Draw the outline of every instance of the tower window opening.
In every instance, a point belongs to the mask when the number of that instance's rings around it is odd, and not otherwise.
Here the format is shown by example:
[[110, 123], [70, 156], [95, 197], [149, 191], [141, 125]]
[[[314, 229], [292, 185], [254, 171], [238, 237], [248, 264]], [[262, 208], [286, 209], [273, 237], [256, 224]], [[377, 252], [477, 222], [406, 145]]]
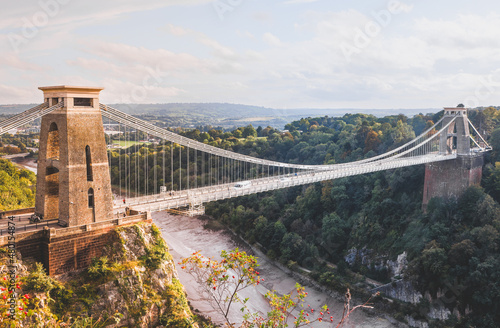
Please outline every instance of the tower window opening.
[[57, 125], [55, 122], [52, 122], [49, 127], [47, 141], [47, 150], [46, 154], [47, 158], [51, 158], [58, 159], [59, 157], [59, 133]]
[[86, 163], [87, 181], [93, 181], [92, 166], [91, 155], [90, 146], [87, 145], [85, 149]]
[[95, 204], [94, 203], [94, 192], [93, 188], [89, 188], [88, 193], [88, 206], [89, 208], [93, 208]]
[[93, 105], [93, 99], [91, 98], [74, 98], [74, 106], [79, 106], [92, 107]]

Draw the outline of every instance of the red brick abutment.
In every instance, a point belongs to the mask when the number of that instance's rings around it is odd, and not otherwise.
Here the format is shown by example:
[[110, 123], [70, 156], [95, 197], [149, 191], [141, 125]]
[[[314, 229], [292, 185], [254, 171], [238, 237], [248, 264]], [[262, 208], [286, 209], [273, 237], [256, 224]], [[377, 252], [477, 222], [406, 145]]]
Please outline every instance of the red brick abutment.
[[426, 164], [422, 206], [425, 212], [430, 199], [434, 197], [439, 197], [447, 199], [460, 197], [467, 188], [473, 185], [479, 185], [481, 181], [484, 158], [483, 153], [468, 155], [459, 155], [456, 159], [445, 161], [435, 162]]
[[91, 263], [92, 258], [101, 256], [103, 248], [110, 242], [111, 232], [118, 227], [130, 225], [140, 222], [145, 222], [152, 223], [150, 212], [143, 212], [134, 215], [72, 227], [60, 227], [56, 228], [46, 226], [37, 230], [16, 232], [14, 229], [12, 234], [3, 234], [0, 238], [0, 248], [10, 248], [20, 253], [23, 258], [32, 258], [37, 261], [43, 263], [49, 275], [56, 275], [76, 270], [87, 268]]

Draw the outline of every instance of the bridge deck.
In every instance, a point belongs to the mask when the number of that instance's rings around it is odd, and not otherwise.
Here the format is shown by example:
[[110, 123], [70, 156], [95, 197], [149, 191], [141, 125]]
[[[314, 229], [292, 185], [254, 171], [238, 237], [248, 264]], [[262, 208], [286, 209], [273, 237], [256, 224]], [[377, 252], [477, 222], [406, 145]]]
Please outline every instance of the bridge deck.
[[433, 162], [449, 160], [457, 158], [457, 154], [440, 155], [436, 153], [418, 157], [404, 158], [400, 158], [361, 165], [354, 167], [341, 167], [336, 170], [315, 171], [303, 172], [295, 175], [268, 177], [252, 180], [251, 185], [241, 188], [235, 188], [235, 182], [231, 183], [180, 191], [176, 191], [171, 195], [167, 193], [128, 199], [126, 204], [117, 204], [114, 209], [115, 213], [119, 213], [124, 212], [126, 207], [129, 207], [139, 211], [149, 210], [150, 211], [160, 211], [166, 209], [182, 207], [190, 205], [199, 205], [207, 202], [214, 201], [284, 188], [340, 178], [345, 177], [403, 167], [411, 166]]

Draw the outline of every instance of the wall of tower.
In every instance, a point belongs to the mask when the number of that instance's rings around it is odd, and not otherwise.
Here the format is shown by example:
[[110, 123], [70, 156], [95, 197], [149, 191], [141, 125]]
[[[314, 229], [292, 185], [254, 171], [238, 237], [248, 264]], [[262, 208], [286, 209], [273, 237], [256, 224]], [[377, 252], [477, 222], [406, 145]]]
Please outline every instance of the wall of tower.
[[65, 103], [64, 107], [46, 115], [42, 118], [37, 176], [37, 191], [35, 208], [36, 214], [42, 214], [45, 219], [58, 219], [64, 222], [69, 226], [74, 226], [107, 220], [112, 217], [113, 204], [107, 155], [102, 118], [98, 105], [98, 98], [93, 98], [92, 106], [73, 106], [73, 98], [67, 97], [69, 95], [62, 93], [57, 95], [64, 99]]
[[[68, 112], [68, 129], [69, 147], [70, 151], [68, 155], [69, 171], [69, 176], [79, 178], [72, 178], [69, 182], [69, 192], [72, 203], [69, 217], [70, 225], [85, 224], [109, 219], [112, 214], [113, 205], [107, 153], [101, 116], [100, 112], [88, 112], [84, 110]], [[86, 155], [85, 150], [88, 145], [90, 148], [91, 158], [91, 162], [92, 181], [88, 181], [87, 174]], [[94, 208], [89, 207], [89, 190], [93, 188]]]
[[[39, 147], [39, 155], [37, 163], [37, 178], [35, 208], [35, 213], [43, 215], [45, 219], [51, 219], [60, 218], [60, 213], [67, 212], [68, 206], [68, 201], [58, 195], [63, 195], [68, 193], [67, 184], [68, 179], [67, 172], [64, 168], [67, 164], [66, 160], [68, 151], [67, 144], [67, 128], [66, 124], [67, 120], [65, 112], [60, 109], [43, 117], [41, 124]], [[49, 132], [50, 128], [55, 125], [57, 128], [57, 141], [54, 141], [54, 134]], [[51, 174], [55, 167], [59, 172]], [[57, 182], [57, 194], [55, 194], [55, 185]], [[54, 149], [56, 143], [58, 147], [58, 151]]]
[[482, 169], [484, 161], [482, 153], [473, 155], [459, 156], [453, 160], [430, 163], [426, 164], [422, 206], [425, 211], [431, 198], [436, 197], [440, 197], [448, 199], [460, 197], [465, 190], [470, 186], [480, 184], [482, 175]]

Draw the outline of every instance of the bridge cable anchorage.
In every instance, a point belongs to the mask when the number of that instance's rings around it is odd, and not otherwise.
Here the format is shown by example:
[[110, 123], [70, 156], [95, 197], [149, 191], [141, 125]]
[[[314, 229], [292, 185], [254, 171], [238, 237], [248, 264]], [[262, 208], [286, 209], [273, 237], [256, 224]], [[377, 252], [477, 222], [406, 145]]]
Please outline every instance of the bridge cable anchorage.
[[305, 165], [285, 163], [261, 159], [232, 152], [212, 146], [184, 137], [165, 129], [156, 126], [148, 122], [144, 121], [106, 105], [100, 104], [102, 111], [102, 115], [108, 117], [117, 122], [121, 122], [134, 128], [139, 129], [152, 135], [172, 141], [182, 146], [189, 147], [218, 156], [227, 158], [240, 160], [257, 165], [269, 165], [278, 167], [287, 168], [289, 175], [291, 170], [329, 170], [341, 167], [349, 167], [375, 161], [381, 158], [386, 157], [414, 144], [421, 140], [439, 124], [440, 124], [444, 117], [443, 117], [431, 127], [416, 138], [401, 146], [389, 152], [370, 158], [348, 163], [324, 165]]

